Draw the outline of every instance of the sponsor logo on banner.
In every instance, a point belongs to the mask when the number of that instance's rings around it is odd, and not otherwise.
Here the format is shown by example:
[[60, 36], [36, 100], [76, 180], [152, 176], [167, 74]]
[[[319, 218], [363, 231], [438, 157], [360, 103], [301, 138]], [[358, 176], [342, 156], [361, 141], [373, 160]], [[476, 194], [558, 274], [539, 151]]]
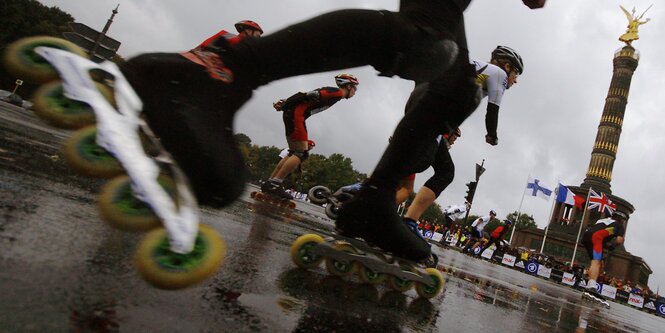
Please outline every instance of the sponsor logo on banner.
[[586, 288], [587, 284], [587, 281], [583, 279], [582, 278], [578, 286], [584, 288]]
[[657, 313], [662, 316], [665, 316], [665, 304], [658, 302], [656, 307], [657, 309]]
[[443, 234], [436, 232], [435, 232], [431, 238], [434, 241], [440, 242], [443, 237]]
[[524, 269], [525, 268], [524, 263], [524, 261], [519, 261], [513, 266]]
[[483, 251], [481, 255], [482, 258], [485, 258], [489, 260], [491, 259], [494, 252], [495, 251], [491, 249], [487, 249]]
[[552, 269], [542, 265], [538, 265], [537, 275], [542, 277], [549, 278], [550, 278]]
[[653, 301], [648, 301], [650, 302], [645, 303], [644, 307], [648, 309], [655, 310], [656, 310], [656, 308]]
[[434, 232], [430, 230], [426, 230], [423, 232], [423, 236], [428, 239], [432, 239], [432, 238], [434, 234]]
[[473, 251], [475, 255], [478, 255], [480, 253], [481, 249], [481, 247], [476, 247]]
[[575, 283], [576, 279], [574, 275], [572, 273], [564, 272], [563, 275], [562, 279], [562, 283], [568, 285], [573, 286]]
[[[502, 264], [512, 267], [516, 265], [515, 264], [516, 257], [505, 253], [502, 259]], [[518, 264], [519, 266], [519, 263]]]
[[616, 298], [616, 294], [617, 290], [616, 288], [609, 285], [603, 285], [602, 288], [601, 295], [604, 296], [614, 299]]
[[526, 266], [525, 265], [525, 270], [529, 273], [534, 274], [537, 272], [538, 268], [539, 265], [535, 262], [528, 262]]
[[644, 299], [642, 296], [634, 294], [631, 293], [628, 299], [628, 304], [635, 306], [639, 308], [642, 308], [644, 304]]

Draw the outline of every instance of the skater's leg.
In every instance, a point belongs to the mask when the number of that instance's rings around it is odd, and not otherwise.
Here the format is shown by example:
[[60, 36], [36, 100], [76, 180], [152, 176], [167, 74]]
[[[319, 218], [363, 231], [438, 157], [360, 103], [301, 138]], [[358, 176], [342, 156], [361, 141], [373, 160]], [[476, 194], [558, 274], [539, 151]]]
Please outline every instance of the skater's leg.
[[270, 178], [275, 178], [275, 177], [278, 172], [282, 167], [286, 161], [290, 158], [290, 156], [286, 156], [280, 160], [276, 166], [271, 174]]
[[[129, 60], [121, 66], [121, 70], [143, 102], [146, 120], [165, 148], [175, 159], [188, 177], [199, 202], [215, 206], [222, 206], [231, 202], [242, 193], [247, 175], [245, 166], [233, 136], [232, 128], [226, 125], [232, 122], [232, 115], [216, 112], [219, 108], [219, 94], [224, 91], [225, 85], [216, 80], [212, 80], [200, 66], [177, 54], [146, 54]], [[235, 101], [249, 98], [251, 92], [248, 93]]]
[[454, 177], [454, 165], [445, 142], [441, 142], [438, 146], [437, 154], [432, 165], [435, 173], [424, 185], [418, 192], [405, 217], [415, 221], [419, 220], [421, 215], [427, 210], [444, 189], [451, 183]]

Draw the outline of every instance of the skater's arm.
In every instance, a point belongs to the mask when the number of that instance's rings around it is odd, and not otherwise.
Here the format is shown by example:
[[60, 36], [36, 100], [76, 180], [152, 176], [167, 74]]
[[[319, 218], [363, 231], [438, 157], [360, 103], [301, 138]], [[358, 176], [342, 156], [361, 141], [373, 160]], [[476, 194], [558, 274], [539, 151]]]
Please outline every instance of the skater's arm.
[[485, 120], [487, 133], [486, 138], [487, 143], [494, 146], [498, 144], [498, 137], [497, 133], [498, 123], [499, 105], [488, 102], [487, 109], [486, 118]]

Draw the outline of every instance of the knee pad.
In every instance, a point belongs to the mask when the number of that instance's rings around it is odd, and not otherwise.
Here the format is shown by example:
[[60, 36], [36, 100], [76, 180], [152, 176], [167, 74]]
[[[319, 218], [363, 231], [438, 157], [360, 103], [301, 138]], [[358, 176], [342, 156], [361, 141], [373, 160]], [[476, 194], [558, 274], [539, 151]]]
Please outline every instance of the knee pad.
[[297, 157], [303, 162], [308, 158], [309, 154], [308, 150], [303, 151], [289, 150], [289, 155], [295, 156]]

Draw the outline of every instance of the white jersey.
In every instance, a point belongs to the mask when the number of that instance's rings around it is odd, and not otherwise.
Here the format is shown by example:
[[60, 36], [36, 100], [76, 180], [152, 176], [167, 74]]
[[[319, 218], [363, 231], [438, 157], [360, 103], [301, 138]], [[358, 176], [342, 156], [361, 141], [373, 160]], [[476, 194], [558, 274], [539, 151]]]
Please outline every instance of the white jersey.
[[283, 159], [285, 157], [289, 154], [289, 148], [286, 148], [284, 149], [280, 152], [279, 157]]
[[508, 86], [508, 76], [504, 70], [497, 66], [486, 62], [474, 60], [472, 63], [475, 67], [477, 73], [476, 82], [482, 88], [483, 98], [488, 96], [488, 102], [500, 106], [501, 100], [504, 93]]
[[484, 217], [480, 217], [473, 222], [471, 226], [477, 228], [475, 229], [482, 233], [483, 230], [490, 220], [490, 216], [482, 216]]
[[462, 217], [466, 212], [466, 206], [464, 205], [453, 205], [446, 207], [442, 212], [452, 220], [456, 220]]

